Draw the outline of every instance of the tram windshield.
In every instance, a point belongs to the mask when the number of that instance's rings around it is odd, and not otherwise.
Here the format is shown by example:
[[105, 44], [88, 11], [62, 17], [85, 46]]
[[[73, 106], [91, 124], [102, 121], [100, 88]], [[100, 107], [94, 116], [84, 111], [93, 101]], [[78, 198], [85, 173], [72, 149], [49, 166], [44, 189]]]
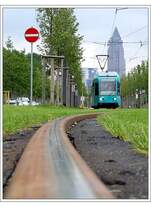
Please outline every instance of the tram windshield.
[[116, 79], [114, 78], [103, 78], [105, 79], [101, 79], [100, 88], [100, 95], [116, 95]]

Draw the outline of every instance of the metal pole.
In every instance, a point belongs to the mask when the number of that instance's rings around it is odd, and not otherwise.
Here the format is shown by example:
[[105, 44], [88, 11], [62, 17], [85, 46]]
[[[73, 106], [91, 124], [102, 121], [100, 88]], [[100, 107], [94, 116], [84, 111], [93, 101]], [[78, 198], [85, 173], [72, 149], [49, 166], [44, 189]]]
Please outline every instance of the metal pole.
[[59, 105], [59, 94], [60, 96], [59, 91], [59, 70], [57, 70], [56, 73], [57, 77], [56, 78], [56, 104]]
[[33, 43], [31, 43], [31, 67], [30, 80], [30, 105], [32, 105], [33, 89]]
[[64, 76], [63, 78], [64, 74], [63, 67], [64, 63], [64, 59], [61, 59], [61, 105], [63, 105], [63, 98], [64, 92], [63, 94], [64, 90], [63, 92], [63, 87], [64, 81], [63, 80]]
[[51, 81], [50, 85], [51, 83], [50, 88], [51, 86], [50, 91], [50, 104], [54, 104], [54, 58], [51, 58]]
[[42, 104], [45, 104], [45, 87], [46, 77], [45, 64], [45, 60], [46, 59], [42, 58]]
[[82, 83], [82, 107], [84, 107], [84, 101], [83, 98], [84, 100], [83, 91], [83, 81]]
[[67, 69], [66, 78], [66, 106], [69, 106], [69, 71]]

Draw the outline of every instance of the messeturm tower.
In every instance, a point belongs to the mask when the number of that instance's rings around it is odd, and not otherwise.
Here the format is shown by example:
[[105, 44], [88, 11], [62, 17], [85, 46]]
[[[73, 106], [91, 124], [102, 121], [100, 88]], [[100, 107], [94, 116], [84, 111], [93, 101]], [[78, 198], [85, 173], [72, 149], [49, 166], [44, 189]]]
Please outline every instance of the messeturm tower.
[[117, 72], [120, 76], [125, 75], [125, 69], [126, 71], [125, 64], [124, 53], [123, 42], [117, 28], [116, 26], [112, 36], [108, 42], [108, 56], [109, 54], [107, 69], [109, 70], [107, 71]]

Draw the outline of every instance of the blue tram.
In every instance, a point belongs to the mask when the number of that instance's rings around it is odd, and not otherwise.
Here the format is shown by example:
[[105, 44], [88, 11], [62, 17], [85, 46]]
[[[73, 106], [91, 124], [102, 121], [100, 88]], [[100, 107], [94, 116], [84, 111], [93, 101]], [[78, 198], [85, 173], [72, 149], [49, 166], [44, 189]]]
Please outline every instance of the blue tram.
[[120, 78], [117, 72], [101, 72], [100, 74], [95, 77], [92, 83], [92, 107], [95, 108], [116, 108], [121, 106], [120, 87]]

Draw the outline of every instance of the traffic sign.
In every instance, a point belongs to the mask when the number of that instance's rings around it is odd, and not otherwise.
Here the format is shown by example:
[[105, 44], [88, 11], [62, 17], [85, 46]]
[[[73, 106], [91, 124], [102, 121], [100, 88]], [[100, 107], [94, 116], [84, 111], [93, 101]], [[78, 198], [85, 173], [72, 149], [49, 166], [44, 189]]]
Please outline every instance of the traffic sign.
[[30, 27], [32, 28], [29, 28], [26, 30], [24, 35], [26, 40], [27, 40], [27, 41], [32, 43], [37, 41], [39, 37], [39, 32], [36, 28]]
[[26, 40], [31, 43], [31, 64], [30, 79], [30, 104], [32, 105], [33, 87], [33, 43], [37, 41], [39, 37], [39, 32], [36, 28], [30, 27], [32, 28], [28, 28], [25, 32], [24, 35]]

